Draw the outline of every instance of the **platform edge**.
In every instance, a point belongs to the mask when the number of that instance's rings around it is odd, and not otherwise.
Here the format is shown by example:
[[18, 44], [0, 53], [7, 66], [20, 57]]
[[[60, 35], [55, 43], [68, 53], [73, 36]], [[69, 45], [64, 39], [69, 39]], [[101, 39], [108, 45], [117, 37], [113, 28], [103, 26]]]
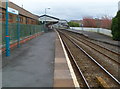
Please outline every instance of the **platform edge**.
[[71, 63], [66, 50], [62, 40], [58, 32], [55, 30], [55, 31], [57, 34], [60, 40], [60, 42], [62, 46], [65, 56], [67, 62], [70, 72], [71, 76], [73, 80], [73, 82], [75, 86], [76, 89], [80, 89], [80, 86], [77, 80], [77, 78], [75, 74]]

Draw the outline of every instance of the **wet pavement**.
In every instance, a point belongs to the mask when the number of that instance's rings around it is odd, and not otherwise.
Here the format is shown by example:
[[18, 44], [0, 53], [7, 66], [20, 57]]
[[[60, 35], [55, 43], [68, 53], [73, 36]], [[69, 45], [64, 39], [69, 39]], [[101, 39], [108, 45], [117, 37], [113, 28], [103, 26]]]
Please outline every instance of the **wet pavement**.
[[[54, 32], [48, 32], [24, 44], [19, 48], [12, 50], [11, 55], [9, 58], [5, 58], [7, 57], [3, 56], [3, 63], [7, 66], [4, 66], [3, 71], [3, 87], [53, 87], [54, 70], [54, 66], [55, 50], [55, 43], [56, 33]], [[5, 60], [10, 60], [6, 62]]]

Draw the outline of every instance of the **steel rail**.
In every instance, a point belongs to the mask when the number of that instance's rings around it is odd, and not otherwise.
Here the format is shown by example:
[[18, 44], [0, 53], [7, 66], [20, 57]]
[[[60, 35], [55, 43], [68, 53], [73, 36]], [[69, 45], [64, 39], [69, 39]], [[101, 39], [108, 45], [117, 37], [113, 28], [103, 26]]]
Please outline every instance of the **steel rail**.
[[[84, 38], [81, 38], [84, 40], [90, 42], [90, 43], [102, 48], [115, 54], [119, 56], [120, 56], [120, 53], [118, 53], [109, 49], [102, 46], [98, 44], [92, 42]], [[77, 37], [78, 37], [78, 36], [77, 35]]]
[[[117, 61], [109, 56], [105, 54], [91, 46], [82, 41], [81, 42], [83, 43], [96, 51], [100, 53], [106, 57], [110, 59], [119, 65], [120, 65], [120, 62], [118, 61]], [[73, 38], [76, 40], [81, 41], [76, 38]], [[71, 37], [71, 36], [70, 35], [70, 37]]]
[[62, 32], [60, 31], [62, 33], [75, 45], [77, 47], [85, 54], [94, 62], [105, 72], [116, 82], [120, 85], [120, 81], [116, 78], [109, 72], [99, 63], [91, 56], [82, 48], [68, 37]]
[[85, 78], [85, 77], [82, 72], [80, 68], [75, 60], [75, 59], [69, 48], [66, 43], [65, 43], [63, 39], [62, 38], [64, 45], [65, 45], [67, 49], [70, 54], [70, 56], [71, 56], [73, 61], [75, 64], [75, 65], [77, 68], [83, 79], [88, 89], [91, 89], [86, 79]]
[[[84, 44], [88, 46], [101, 54], [113, 61], [119, 65], [120, 65], [120, 62], [118, 61], [117, 61], [109, 56], [105, 54], [91, 46], [82, 41], [74, 37], [69, 35], [69, 37], [70, 37], [75, 40], [77, 41], [78, 40], [78, 43], [80, 41]], [[92, 43], [97, 46], [99, 45]], [[105, 47], [104, 49], [106, 50]], [[83, 39], [84, 39], [84, 38], [83, 37]], [[86, 40], [86, 39], [85, 38], [85, 40]], [[111, 52], [111, 51], [110, 50], [110, 52]], [[119, 54], [118, 55], [119, 57]]]
[[[102, 48], [115, 54], [119, 56], [120, 56], [120, 53], [118, 53], [109, 49], [97, 44], [85, 39], [86, 38], [83, 38], [84, 40], [89, 41], [89, 42]], [[68, 31], [68, 32], [80, 35], [80, 33], [78, 33], [66, 30]], [[92, 39], [91, 38], [86, 37], [89, 39]], [[98, 41], [94, 39], [93, 39], [92, 40]], [[87, 37], [85, 35], [82, 36]], [[99, 41], [103, 43], [105, 42]], [[114, 46], [113, 44], [112, 46]]]

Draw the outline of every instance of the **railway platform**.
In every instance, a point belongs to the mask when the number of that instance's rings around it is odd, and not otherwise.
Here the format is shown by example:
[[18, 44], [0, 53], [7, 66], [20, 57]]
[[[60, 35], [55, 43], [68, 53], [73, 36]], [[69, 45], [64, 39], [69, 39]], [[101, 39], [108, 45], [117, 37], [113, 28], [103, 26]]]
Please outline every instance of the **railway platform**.
[[91, 39], [98, 41], [105, 42], [103, 43], [111, 44], [117, 46], [119, 46], [120, 48], [120, 41], [114, 41], [112, 38], [112, 37], [101, 34], [94, 32], [85, 31], [77, 30], [67, 29], [67, 30], [79, 33], [84, 35]]
[[54, 74], [54, 87], [67, 87], [73, 89], [75, 89], [75, 87], [79, 87], [79, 84], [78, 83], [75, 75], [71, 65], [70, 62], [70, 61], [66, 52], [64, 46], [60, 37], [59, 34], [57, 34], [56, 39], [55, 58]]
[[16, 48], [11, 51], [11, 56], [6, 58], [4, 54], [2, 59], [3, 61], [3, 67], [2, 76], [3, 74], [2, 84], [4, 88], [3, 89], [6, 87], [52, 87], [56, 88], [61, 87], [67, 87], [71, 89], [75, 89], [75, 87], [79, 87], [77, 80], [71, 65], [66, 53], [64, 52], [66, 52], [61, 40], [59, 34], [55, 34], [58, 32], [56, 32], [52, 31], [48, 32], [22, 45], [21, 46], [20, 48]]

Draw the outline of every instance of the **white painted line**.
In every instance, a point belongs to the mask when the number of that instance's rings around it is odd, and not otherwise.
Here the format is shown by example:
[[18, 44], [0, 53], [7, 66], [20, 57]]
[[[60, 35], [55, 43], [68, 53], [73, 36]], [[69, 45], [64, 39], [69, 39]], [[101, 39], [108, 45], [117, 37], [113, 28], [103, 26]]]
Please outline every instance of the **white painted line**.
[[77, 80], [77, 78], [75, 74], [71, 63], [66, 50], [62, 40], [58, 32], [55, 30], [60, 40], [60, 42], [62, 46], [64, 52], [67, 62], [70, 72], [71, 76], [72, 76], [73, 82], [75, 86], [76, 89], [80, 89], [80, 86]]

